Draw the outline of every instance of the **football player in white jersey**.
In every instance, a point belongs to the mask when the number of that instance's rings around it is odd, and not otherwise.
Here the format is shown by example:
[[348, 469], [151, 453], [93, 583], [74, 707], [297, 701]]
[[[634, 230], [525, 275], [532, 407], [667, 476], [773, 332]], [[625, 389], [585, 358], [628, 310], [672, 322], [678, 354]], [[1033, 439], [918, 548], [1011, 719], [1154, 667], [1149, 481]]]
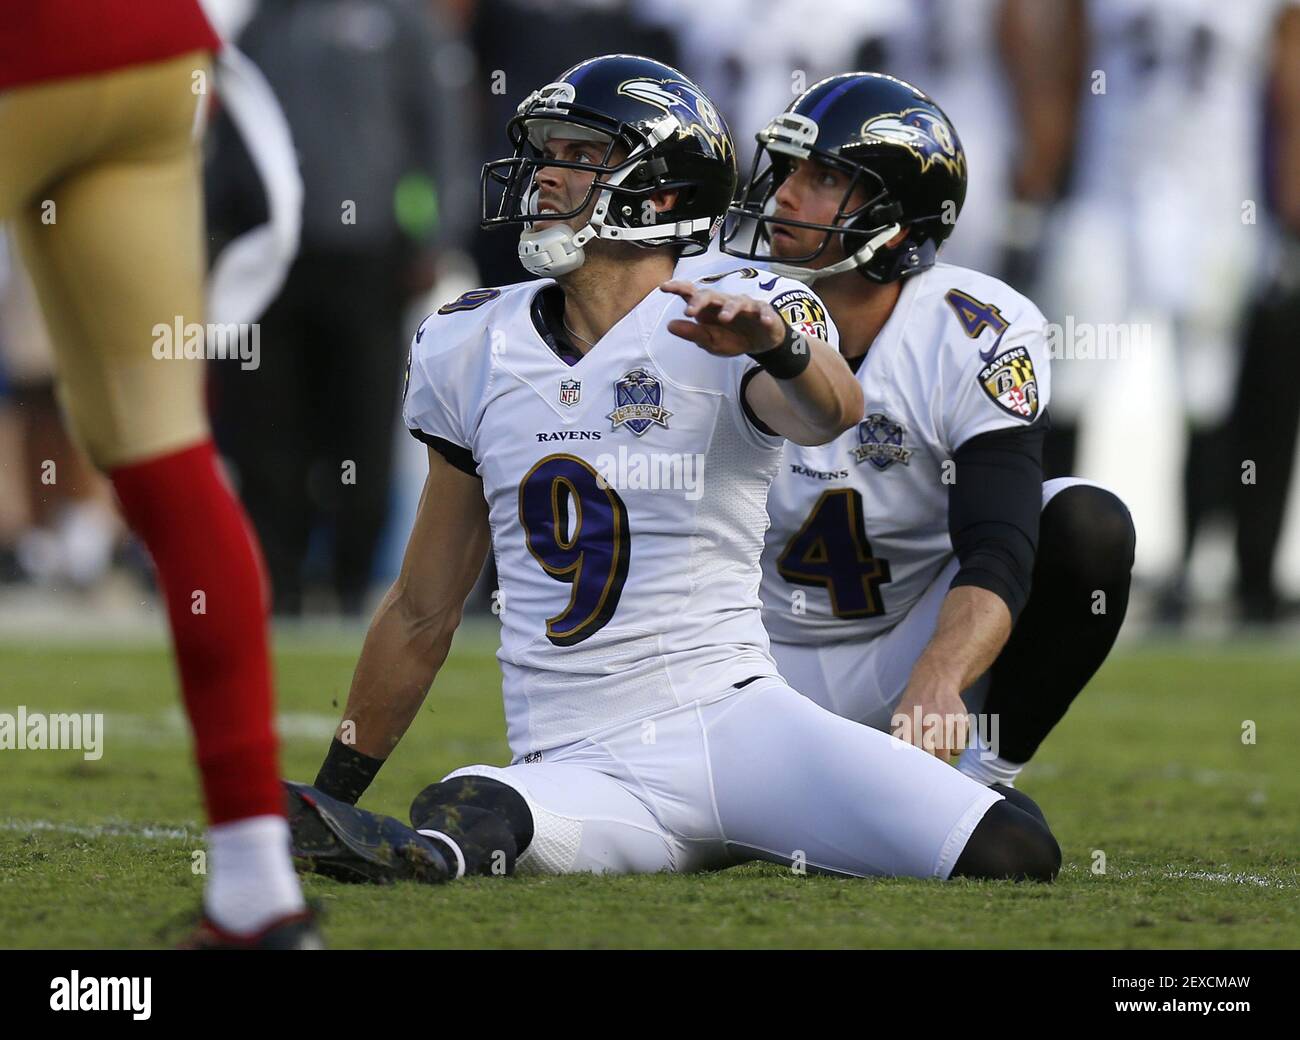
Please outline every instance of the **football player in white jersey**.
[[[847, 718], [899, 733], [946, 759], [961, 749], [960, 770], [1004, 792], [1107, 655], [1125, 615], [1135, 540], [1127, 509], [1112, 493], [1076, 479], [1042, 482], [1041, 450], [1050, 390], [1044, 317], [1030, 301], [992, 277], [935, 261], [964, 201], [967, 163], [957, 132], [933, 100], [903, 81], [879, 74], [850, 72], [813, 85], [758, 134], [759, 153], [725, 250], [816, 286], [839, 330], [840, 348], [863, 386], [866, 408], [855, 428], [825, 445], [789, 445], [768, 499], [771, 518], [763, 559], [763, 617], [781, 673], [799, 692]], [[966, 732], [982, 698], [979, 732]]]
[[[818, 298], [797, 282], [744, 269], [704, 287], [672, 279], [679, 253], [703, 251], [722, 222], [737, 179], [727, 126], [698, 88], [674, 69], [646, 59], [618, 54], [584, 62], [526, 99], [508, 127], [515, 155], [485, 166], [485, 224], [523, 226], [518, 252], [526, 269], [550, 278], [468, 293], [425, 320], [413, 342], [404, 414], [411, 431], [429, 446], [430, 473], [400, 575], [371, 624], [338, 736], [312, 788], [293, 784], [295, 849], [336, 876], [446, 878], [464, 873], [692, 871], [760, 859], [848, 875], [1013, 877], [1049, 880], [1059, 868], [1060, 850], [1043, 822], [912, 746], [837, 716], [789, 689], [770, 657], [758, 596], [766, 497], [785, 439], [811, 445], [832, 440], [862, 415], [861, 388], [832, 344]], [[443, 660], [490, 539], [500, 577], [503, 684], [512, 764], [461, 768], [418, 794], [410, 828], [353, 804], [416, 714]], [[495, 209], [486, 202], [494, 183], [503, 189]]]

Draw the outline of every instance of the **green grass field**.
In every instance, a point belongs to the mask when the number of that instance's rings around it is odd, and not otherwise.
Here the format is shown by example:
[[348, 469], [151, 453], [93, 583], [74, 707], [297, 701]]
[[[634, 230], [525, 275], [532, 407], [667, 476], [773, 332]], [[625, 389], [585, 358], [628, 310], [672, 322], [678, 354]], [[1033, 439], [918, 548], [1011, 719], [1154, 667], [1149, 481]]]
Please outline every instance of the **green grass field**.
[[[1224, 649], [1169, 645], [1122, 651], [1109, 662], [1026, 772], [1020, 785], [1042, 805], [1064, 849], [1065, 867], [1056, 886], [809, 878], [766, 864], [708, 875], [475, 880], [446, 886], [358, 887], [310, 877], [306, 890], [325, 907], [327, 939], [335, 947], [811, 948], [816, 947], [1300, 947], [1300, 775], [1292, 756], [1300, 697], [1300, 657], [1263, 644]], [[0, 643], [0, 711], [104, 712], [106, 729], [103, 758], [86, 762], [79, 751], [0, 751], [0, 947], [149, 947], [171, 945], [193, 924], [203, 881], [191, 868], [202, 843], [197, 791], [169, 659], [163, 649], [6, 643]], [[403, 818], [413, 792], [457, 765], [507, 760], [497, 670], [489, 631], [463, 633], [421, 716], [362, 804]], [[282, 636], [277, 649], [285, 774], [310, 781], [324, 752], [355, 664], [356, 640]], [[1255, 722], [1256, 743], [1242, 743], [1243, 721]], [[1105, 874], [1093, 872], [1095, 849], [1105, 853]]]

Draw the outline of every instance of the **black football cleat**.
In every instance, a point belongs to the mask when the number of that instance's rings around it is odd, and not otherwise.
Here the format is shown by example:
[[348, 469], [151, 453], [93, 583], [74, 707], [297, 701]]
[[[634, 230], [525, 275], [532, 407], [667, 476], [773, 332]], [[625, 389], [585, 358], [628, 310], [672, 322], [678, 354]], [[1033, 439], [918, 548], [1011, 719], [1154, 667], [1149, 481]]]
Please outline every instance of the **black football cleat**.
[[315, 913], [308, 909], [276, 920], [251, 935], [240, 935], [224, 930], [205, 915], [196, 930], [176, 948], [185, 950], [216, 949], [322, 950], [326, 948], [317, 926]]
[[344, 882], [386, 884], [402, 879], [437, 885], [455, 874], [433, 843], [396, 819], [367, 811], [331, 797], [306, 784], [283, 781], [287, 799], [286, 812], [292, 836], [292, 854], [304, 869]]

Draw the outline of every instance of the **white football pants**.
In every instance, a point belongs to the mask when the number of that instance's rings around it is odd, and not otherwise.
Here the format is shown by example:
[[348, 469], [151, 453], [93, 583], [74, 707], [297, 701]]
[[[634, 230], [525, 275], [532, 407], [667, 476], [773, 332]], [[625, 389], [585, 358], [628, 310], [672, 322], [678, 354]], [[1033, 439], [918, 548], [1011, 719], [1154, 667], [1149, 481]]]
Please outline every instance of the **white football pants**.
[[532, 810], [536, 834], [516, 866], [520, 873], [695, 871], [720, 868], [755, 859], [793, 865], [794, 869], [859, 876], [873, 875], [947, 878], [976, 825], [1001, 796], [919, 749], [826, 711], [776, 678], [761, 678], [716, 700], [689, 704], [618, 727], [507, 767], [469, 766], [449, 774], [490, 776], [520, 791]]

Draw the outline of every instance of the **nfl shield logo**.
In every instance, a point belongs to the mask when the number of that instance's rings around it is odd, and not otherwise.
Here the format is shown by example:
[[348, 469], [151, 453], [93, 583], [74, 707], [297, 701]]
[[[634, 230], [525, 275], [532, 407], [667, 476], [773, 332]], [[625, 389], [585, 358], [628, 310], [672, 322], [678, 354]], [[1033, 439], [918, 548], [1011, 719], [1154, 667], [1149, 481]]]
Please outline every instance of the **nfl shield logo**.
[[662, 405], [663, 389], [659, 380], [645, 370], [639, 368], [630, 371], [615, 382], [616, 409], [607, 416], [612, 422], [612, 430], [623, 424], [640, 438], [654, 423], [667, 428], [667, 419], [672, 415]]
[[572, 407], [579, 402], [581, 391], [581, 381], [576, 379], [561, 380], [559, 387], [559, 402], [563, 405]]

